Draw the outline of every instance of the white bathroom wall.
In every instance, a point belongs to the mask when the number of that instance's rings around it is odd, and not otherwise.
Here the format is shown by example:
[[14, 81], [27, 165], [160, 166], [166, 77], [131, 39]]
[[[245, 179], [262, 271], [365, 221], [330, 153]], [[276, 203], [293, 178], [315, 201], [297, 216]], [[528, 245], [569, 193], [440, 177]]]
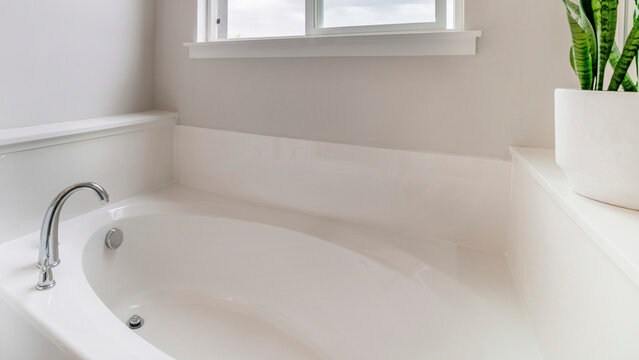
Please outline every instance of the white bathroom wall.
[[0, 129], [97, 117], [152, 109], [154, 105], [153, 96], [154, 26], [155, 0], [57, 0], [53, 1], [31, 0], [0, 0]]
[[182, 124], [258, 134], [416, 151], [437, 151], [502, 158], [508, 158], [508, 146], [515, 144], [553, 148], [554, 139], [553, 112], [553, 88], [578, 86], [568, 61], [570, 38], [562, 1], [466, 0], [466, 28], [483, 31], [476, 56], [392, 57], [264, 59], [188, 60], [188, 51], [181, 43], [195, 40], [196, 0], [157, 0], [156, 76], [156, 104], [159, 109], [179, 111]]
[[403, 151], [239, 133], [178, 125], [176, 147], [177, 171], [180, 183], [205, 190], [281, 207], [410, 235], [452, 242], [497, 253], [505, 253], [506, 241], [510, 174], [510, 162], [493, 159], [442, 154]]
[[[55, 196], [66, 187], [75, 183], [93, 181], [103, 186], [109, 193], [112, 201], [118, 201], [161, 186], [173, 182], [173, 124], [156, 128], [24, 151], [0, 155], [0, 243], [32, 232], [39, 231], [46, 209]], [[83, 190], [68, 201], [62, 213], [63, 220], [100, 207], [95, 194]], [[37, 257], [37, 247], [33, 256]]]

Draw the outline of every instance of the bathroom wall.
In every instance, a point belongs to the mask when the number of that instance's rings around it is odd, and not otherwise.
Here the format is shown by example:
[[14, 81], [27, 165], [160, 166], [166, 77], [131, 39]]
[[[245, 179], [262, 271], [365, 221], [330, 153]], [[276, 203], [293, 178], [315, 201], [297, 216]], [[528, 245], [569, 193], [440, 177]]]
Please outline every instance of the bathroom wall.
[[478, 43], [478, 54], [473, 56], [385, 58], [381, 57], [337, 58], [191, 60], [181, 43], [195, 39], [196, 0], [157, 0], [156, 73], [155, 100], [158, 109], [179, 111], [182, 124], [251, 133], [416, 151], [437, 151], [508, 159], [508, 146], [512, 144], [551, 148], [554, 142], [553, 115], [553, 88], [578, 86], [568, 62], [569, 34], [562, 1], [536, 1], [466, 0], [466, 28], [482, 30], [483, 34]]
[[0, 129], [98, 117], [151, 109], [154, 107], [153, 94], [154, 28], [155, 0], [59, 0], [53, 1], [31, 0], [0, 0]]

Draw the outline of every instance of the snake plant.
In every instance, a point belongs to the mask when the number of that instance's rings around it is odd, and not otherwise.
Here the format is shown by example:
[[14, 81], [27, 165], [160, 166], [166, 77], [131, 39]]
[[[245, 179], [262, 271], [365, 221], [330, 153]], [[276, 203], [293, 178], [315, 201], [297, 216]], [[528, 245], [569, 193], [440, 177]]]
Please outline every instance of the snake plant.
[[639, 18], [635, 12], [633, 26], [627, 37], [623, 48], [621, 52], [615, 42], [617, 23], [617, 16], [618, 0], [579, 0], [578, 4], [568, 0], [562, 0], [565, 4], [568, 21], [572, 37], [572, 45], [570, 51], [570, 63], [578, 79], [583, 90], [604, 90], [605, 69], [609, 63], [614, 71], [607, 88], [608, 91], [617, 91], [621, 87], [626, 91], [637, 91], [638, 85], [629, 74], [629, 69], [639, 50]]

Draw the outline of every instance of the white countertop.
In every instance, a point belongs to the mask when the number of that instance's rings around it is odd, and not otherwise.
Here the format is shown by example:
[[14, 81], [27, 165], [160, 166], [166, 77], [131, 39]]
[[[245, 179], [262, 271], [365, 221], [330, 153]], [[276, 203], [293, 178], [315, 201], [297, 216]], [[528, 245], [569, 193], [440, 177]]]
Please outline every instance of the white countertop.
[[635, 284], [639, 285], [639, 211], [631, 210], [610, 205], [586, 198], [571, 191], [568, 181], [563, 172], [555, 162], [555, 153], [551, 150], [534, 148], [512, 147], [511, 152], [514, 161], [518, 161], [570, 217], [584, 232], [590, 236], [599, 248], [611, 258], [619, 267]]

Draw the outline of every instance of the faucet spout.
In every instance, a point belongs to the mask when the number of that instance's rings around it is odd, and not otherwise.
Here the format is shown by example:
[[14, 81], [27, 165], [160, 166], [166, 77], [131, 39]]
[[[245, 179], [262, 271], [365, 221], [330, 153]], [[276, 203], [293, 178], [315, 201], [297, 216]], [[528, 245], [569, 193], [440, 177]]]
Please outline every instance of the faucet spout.
[[40, 270], [38, 285], [35, 287], [39, 290], [46, 290], [52, 288], [55, 284], [51, 269], [60, 263], [59, 252], [58, 231], [59, 219], [62, 207], [69, 197], [76, 192], [83, 189], [93, 190], [96, 194], [101, 202], [105, 204], [109, 202], [109, 196], [105, 189], [96, 183], [88, 182], [74, 185], [67, 188], [60, 192], [48, 207], [44, 218], [40, 236], [40, 247], [38, 261], [38, 266]]

